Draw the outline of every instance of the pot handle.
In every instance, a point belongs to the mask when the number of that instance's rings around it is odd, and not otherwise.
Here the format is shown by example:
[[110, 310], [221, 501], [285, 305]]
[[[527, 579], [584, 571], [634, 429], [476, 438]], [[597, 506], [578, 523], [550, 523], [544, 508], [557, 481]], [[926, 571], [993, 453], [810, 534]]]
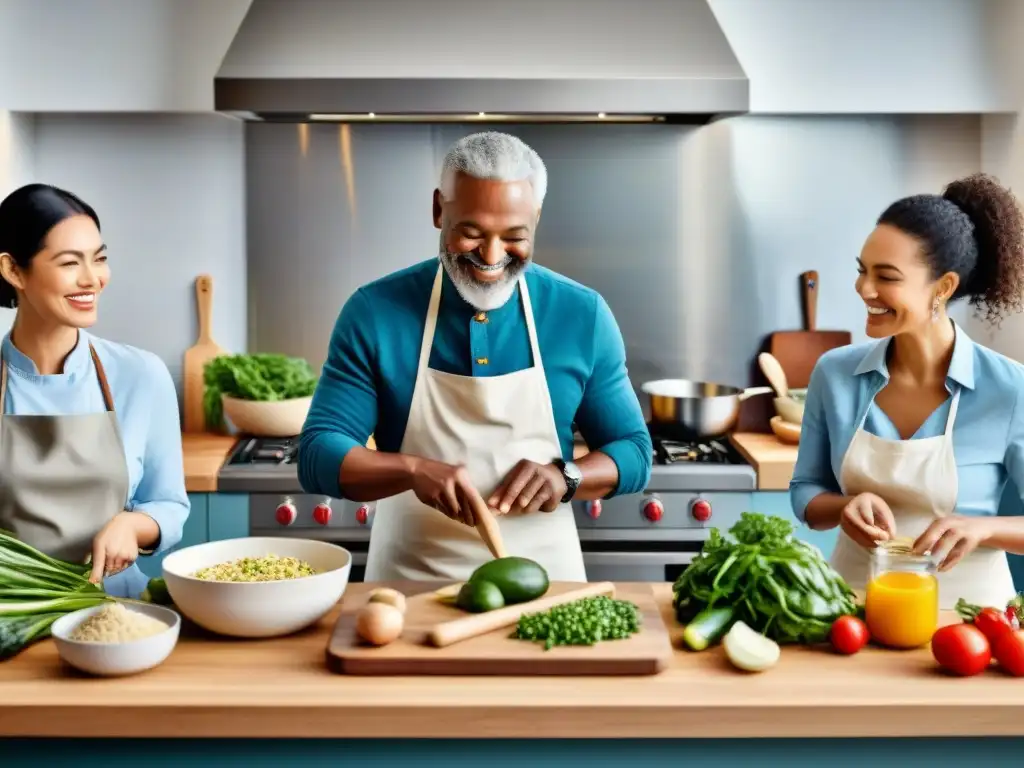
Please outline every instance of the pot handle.
[[774, 390], [770, 387], [751, 387], [753, 388], [748, 388], [739, 393], [737, 397], [742, 402], [754, 396], [774, 393]]

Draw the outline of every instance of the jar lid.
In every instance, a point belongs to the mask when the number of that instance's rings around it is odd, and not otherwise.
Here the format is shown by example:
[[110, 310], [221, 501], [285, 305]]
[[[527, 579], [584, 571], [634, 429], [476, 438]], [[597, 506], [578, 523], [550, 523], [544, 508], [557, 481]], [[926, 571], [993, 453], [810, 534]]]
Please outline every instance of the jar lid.
[[874, 551], [875, 557], [886, 557], [909, 563], [932, 563], [931, 553], [917, 554], [913, 552], [914, 539], [906, 536], [900, 536], [889, 540], [877, 543]]

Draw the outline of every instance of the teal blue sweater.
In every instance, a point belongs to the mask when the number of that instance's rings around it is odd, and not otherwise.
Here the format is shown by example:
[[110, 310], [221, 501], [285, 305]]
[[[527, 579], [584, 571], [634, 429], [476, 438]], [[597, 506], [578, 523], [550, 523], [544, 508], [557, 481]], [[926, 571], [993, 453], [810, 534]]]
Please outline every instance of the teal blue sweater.
[[[339, 466], [350, 449], [365, 444], [372, 433], [379, 451], [399, 452], [411, 404], [427, 308], [438, 265], [436, 257], [387, 276], [357, 290], [344, 305], [333, 331], [326, 360], [300, 440], [299, 480], [307, 492], [345, 498], [339, 482]], [[525, 271], [563, 459], [572, 458], [574, 422], [590, 448], [608, 454], [618, 467], [619, 481], [614, 495], [641, 492], [649, 481], [652, 457], [651, 439], [637, 398], [628, 378], [622, 336], [609, 307], [598, 293], [534, 263]], [[445, 274], [436, 331], [429, 364], [432, 369], [463, 376], [495, 376], [526, 369], [532, 365], [527, 327], [518, 290], [504, 306], [487, 314], [487, 323], [474, 320], [475, 310], [463, 300]]]

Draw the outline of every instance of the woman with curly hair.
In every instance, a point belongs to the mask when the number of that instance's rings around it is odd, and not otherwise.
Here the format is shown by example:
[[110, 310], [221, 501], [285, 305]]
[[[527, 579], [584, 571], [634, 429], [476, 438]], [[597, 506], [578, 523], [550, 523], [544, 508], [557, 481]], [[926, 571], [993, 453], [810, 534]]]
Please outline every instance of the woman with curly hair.
[[1003, 606], [1015, 592], [1005, 552], [1024, 553], [1024, 518], [996, 516], [1008, 476], [1024, 491], [1024, 366], [972, 341], [946, 313], [950, 302], [965, 299], [991, 324], [1022, 308], [1024, 293], [1024, 218], [1013, 194], [988, 175], [977, 174], [950, 184], [942, 195], [924, 194], [903, 198], [886, 208], [859, 254], [856, 289], [866, 306], [866, 333], [876, 341], [839, 348], [824, 355], [814, 368], [807, 395], [798, 458], [790, 488], [795, 515], [814, 530], [841, 528], [831, 563], [855, 590], [866, 587], [871, 549], [892, 538], [911, 539], [915, 554], [931, 553], [939, 565], [940, 604], [949, 609], [961, 597], [974, 604]]

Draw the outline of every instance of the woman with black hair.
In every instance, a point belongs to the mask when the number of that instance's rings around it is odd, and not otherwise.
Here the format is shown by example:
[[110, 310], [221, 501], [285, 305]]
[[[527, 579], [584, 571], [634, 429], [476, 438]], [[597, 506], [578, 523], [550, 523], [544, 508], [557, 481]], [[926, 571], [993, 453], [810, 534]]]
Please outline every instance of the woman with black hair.
[[912, 538], [915, 554], [932, 553], [939, 563], [940, 603], [950, 609], [960, 597], [980, 605], [1004, 606], [1015, 592], [1005, 552], [1024, 553], [1024, 518], [997, 517], [999, 502], [1008, 477], [1024, 492], [1024, 366], [972, 341], [947, 314], [948, 303], [965, 298], [992, 324], [1011, 311], [1020, 312], [1024, 295], [1024, 218], [1013, 194], [990, 177], [978, 174], [950, 184], [942, 195], [917, 195], [894, 202], [881, 216], [859, 255], [856, 288], [867, 308], [866, 335], [881, 340], [839, 348], [824, 355], [814, 368], [807, 395], [798, 458], [790, 488], [795, 515], [814, 529], [842, 528], [831, 560], [834, 567], [856, 590], [866, 587], [871, 548], [896, 536]]
[[148, 581], [135, 563], [137, 556], [162, 551], [179, 542], [190, 508], [185, 489], [177, 398], [167, 367], [154, 354], [93, 336], [85, 330], [95, 324], [100, 296], [111, 275], [97, 212], [75, 195], [48, 185], [32, 184], [12, 192], [0, 205], [0, 305], [17, 309], [10, 333], [3, 338], [0, 369], [0, 526], [41, 551], [62, 559], [81, 562], [91, 558], [93, 579], [115, 596], [137, 597]]

